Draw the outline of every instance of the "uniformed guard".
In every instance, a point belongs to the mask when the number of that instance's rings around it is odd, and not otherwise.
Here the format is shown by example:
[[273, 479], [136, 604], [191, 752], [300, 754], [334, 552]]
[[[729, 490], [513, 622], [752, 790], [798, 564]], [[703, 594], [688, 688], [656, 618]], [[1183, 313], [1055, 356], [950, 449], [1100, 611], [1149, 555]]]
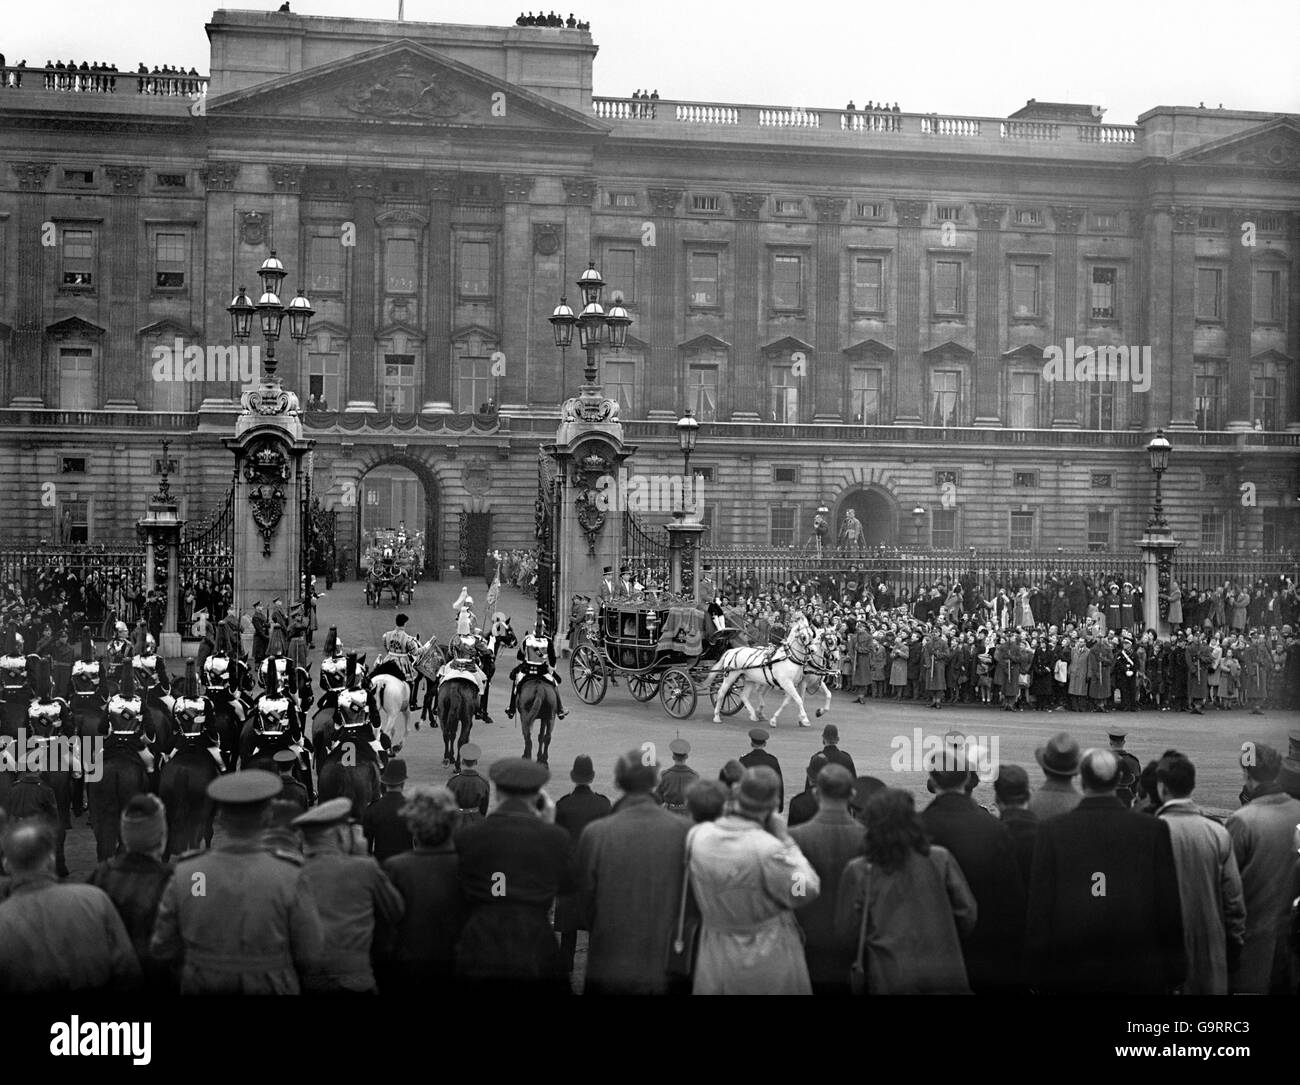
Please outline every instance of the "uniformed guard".
[[154, 636], [147, 632], [143, 620], [137, 625], [134, 646], [134, 653], [131, 659], [137, 685], [143, 696], [150, 700], [157, 701], [170, 690], [170, 682], [163, 659], [158, 653]]
[[294, 775], [294, 769], [298, 762], [298, 756], [291, 749], [283, 749], [275, 752], [273, 759], [282, 784], [281, 800], [293, 802], [304, 812], [309, 808], [310, 803], [308, 789]]
[[490, 795], [490, 784], [477, 770], [476, 766], [481, 759], [481, 748], [471, 741], [460, 747], [461, 769], [452, 776], [446, 785], [456, 799], [461, 815], [461, 827], [481, 820], [487, 814]]
[[751, 751], [739, 759], [739, 763], [747, 769], [762, 765], [772, 768], [776, 773], [780, 781], [778, 804], [778, 812], [784, 812], [784, 796], [783, 777], [778, 759], [766, 750], [766, 745], [770, 733], [762, 727], [755, 727], [748, 732], [752, 747]]
[[130, 661], [126, 660], [120, 665], [116, 689], [107, 704], [108, 728], [105, 744], [106, 753], [110, 747], [124, 748], [135, 752], [147, 774], [152, 774], [155, 767], [155, 760], [144, 734], [146, 722], [144, 700], [135, 686], [135, 672]]
[[472, 983], [497, 982], [532, 984], [558, 994], [569, 991], [568, 978], [548, 914], [557, 895], [576, 891], [569, 834], [554, 823], [554, 806], [541, 791], [550, 776], [547, 766], [521, 758], [505, 758], [492, 764], [489, 774], [501, 798], [496, 808], [482, 822], [459, 829], [455, 837], [460, 885], [469, 913], [456, 950], [458, 974]]
[[338, 636], [336, 626], [331, 626], [328, 631], [323, 648], [323, 653], [320, 665], [319, 685], [322, 692], [330, 692], [344, 688], [346, 684], [347, 655]]
[[539, 613], [533, 631], [525, 635], [517, 654], [520, 664], [509, 674], [512, 685], [506, 716], [512, 720], [516, 710], [518, 690], [527, 677], [538, 677], [552, 683], [556, 691], [557, 718], [563, 719], [567, 714], [562, 705], [559, 692], [560, 677], [554, 670], [556, 659], [553, 639], [547, 635], [544, 618]]
[[328, 801], [296, 818], [292, 824], [304, 834], [304, 875], [323, 919], [324, 953], [302, 974], [304, 992], [326, 994], [349, 993], [370, 994], [378, 993], [369, 955], [377, 924], [390, 931], [395, 929], [405, 910], [404, 901], [374, 858], [367, 854], [353, 854], [354, 836], [348, 824], [352, 808], [351, 800], [341, 797]]
[[1131, 806], [1137, 795], [1137, 784], [1142, 772], [1141, 762], [1133, 754], [1125, 749], [1126, 731], [1122, 728], [1111, 728], [1108, 732], [1108, 737], [1110, 749], [1120, 763], [1120, 781], [1116, 791], [1116, 797], [1127, 806]]
[[[279, 668], [272, 666], [265, 671], [266, 689], [255, 702], [240, 742], [240, 764], [245, 765], [259, 757], [270, 760], [278, 749], [292, 750], [309, 782], [310, 773], [300, 715], [296, 703], [279, 689]], [[269, 657], [268, 662], [274, 663], [276, 657]], [[308, 784], [309, 796], [312, 789]]]
[[322, 920], [299, 860], [265, 851], [262, 834], [269, 822], [270, 801], [282, 792], [278, 776], [259, 770], [245, 770], [217, 778], [208, 786], [208, 796], [215, 805], [227, 840], [210, 850], [187, 853], [177, 860], [175, 874], [164, 890], [151, 942], [151, 952], [163, 961], [183, 957], [180, 994], [242, 995], [299, 994], [301, 974], [323, 954]]
[[414, 667], [414, 654], [420, 647], [419, 639], [405, 629], [409, 619], [406, 614], [400, 613], [396, 616], [394, 628], [384, 634], [381, 640], [383, 653], [375, 663], [394, 662], [400, 669], [403, 678], [410, 688], [410, 699], [407, 706], [408, 710], [419, 704], [417, 697], [420, 674]]
[[117, 673], [122, 663], [130, 660], [135, 653], [133, 644], [129, 637], [128, 627], [124, 622], [118, 621], [114, 627], [114, 635], [107, 645], [105, 655], [105, 661], [111, 673]]
[[688, 767], [686, 762], [691, 750], [690, 743], [678, 736], [668, 745], [674, 763], [661, 774], [660, 780], [653, 793], [657, 801], [669, 811], [684, 815], [689, 815], [686, 797], [687, 789], [700, 778], [698, 773]]
[[171, 713], [174, 725], [174, 736], [177, 744], [187, 743], [205, 748], [216, 764], [219, 772], [225, 767], [214, 725], [215, 719], [215, 708], [210, 698], [200, 689], [194, 660], [186, 660], [186, 670], [181, 695], [171, 702]]

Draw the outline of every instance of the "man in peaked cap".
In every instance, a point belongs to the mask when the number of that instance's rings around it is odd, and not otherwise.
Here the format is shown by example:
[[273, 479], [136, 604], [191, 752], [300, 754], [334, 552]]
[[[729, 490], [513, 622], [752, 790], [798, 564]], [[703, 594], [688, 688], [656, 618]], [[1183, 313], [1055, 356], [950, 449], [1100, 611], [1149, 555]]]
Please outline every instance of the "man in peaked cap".
[[767, 751], [766, 746], [769, 735], [768, 731], [760, 727], [755, 727], [748, 732], [752, 747], [751, 751], [739, 759], [739, 763], [747, 769], [766, 765], [776, 773], [779, 783], [777, 811], [784, 812], [784, 790], [783, 777], [778, 759]]
[[[299, 994], [301, 973], [323, 953], [321, 917], [300, 863], [270, 853], [263, 848], [262, 831], [268, 822], [270, 803], [283, 789], [278, 776], [261, 770], [245, 770], [216, 778], [207, 788], [227, 837], [225, 843], [206, 851], [188, 853], [177, 860], [175, 875], [164, 891], [151, 943], [154, 956], [171, 961], [183, 955], [181, 994]], [[231, 916], [241, 916], [241, 923], [231, 923]]]
[[400, 812], [406, 801], [404, 790], [408, 775], [406, 760], [392, 757], [385, 766], [381, 778], [382, 791], [379, 797], [372, 801], [363, 813], [362, 824], [370, 852], [380, 864], [392, 856], [413, 849], [414, 843], [410, 828]]
[[305, 812], [310, 804], [307, 788], [292, 775], [299, 759], [293, 750], [285, 749], [277, 751], [272, 757], [282, 784], [282, 791], [279, 798], [296, 803]]
[[846, 752], [839, 748], [840, 738], [838, 728], [835, 724], [828, 723], [823, 727], [822, 738], [824, 745], [822, 752], [830, 763], [839, 764], [847, 770], [851, 776], [856, 778], [857, 772], [852, 757]]
[[489, 774], [499, 793], [499, 804], [482, 822], [462, 828], [454, 838], [459, 858], [459, 881], [469, 912], [457, 949], [457, 973], [472, 983], [506, 982], [530, 984], [559, 994], [569, 991], [568, 976], [547, 914], [556, 896], [576, 890], [569, 833], [553, 823], [555, 809], [542, 790], [550, 775], [547, 766], [521, 758], [506, 758], [492, 764]]
[[304, 834], [304, 863], [302, 872], [320, 911], [324, 934], [324, 952], [308, 968], [303, 976], [303, 988], [306, 993], [334, 994], [349, 993], [372, 994], [377, 990], [369, 954], [377, 926], [393, 931], [405, 912], [405, 903], [373, 856], [352, 854], [353, 835], [348, 827], [352, 805], [349, 799], [341, 797], [327, 801], [296, 818], [292, 824]]
[[670, 742], [669, 749], [674, 763], [662, 772], [658, 786], [654, 790], [654, 797], [669, 811], [684, 815], [688, 814], [686, 794], [691, 785], [700, 779], [699, 775], [686, 764], [691, 748], [687, 741], [678, 737]]
[[1132, 806], [1137, 794], [1137, 783], [1142, 771], [1142, 765], [1136, 757], [1124, 748], [1126, 733], [1123, 727], [1112, 727], [1107, 732], [1109, 747], [1119, 761], [1120, 769], [1120, 781], [1116, 791], [1116, 797], [1127, 806]]
[[478, 772], [477, 766], [482, 756], [481, 748], [475, 743], [469, 742], [460, 747], [461, 767], [448, 781], [447, 786], [456, 800], [461, 813], [461, 826], [472, 824], [487, 816], [490, 794], [490, 786], [487, 779]]

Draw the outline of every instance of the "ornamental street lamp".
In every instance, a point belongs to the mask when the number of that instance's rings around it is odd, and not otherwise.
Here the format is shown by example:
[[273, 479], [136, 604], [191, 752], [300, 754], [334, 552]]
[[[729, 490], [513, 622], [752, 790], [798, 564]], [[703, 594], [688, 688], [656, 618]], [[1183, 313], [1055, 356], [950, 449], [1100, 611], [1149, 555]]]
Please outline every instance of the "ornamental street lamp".
[[290, 337], [297, 343], [306, 339], [311, 318], [315, 312], [301, 288], [287, 307], [280, 302], [279, 290], [288, 272], [273, 250], [258, 270], [262, 285], [262, 292], [255, 305], [242, 285], [227, 309], [231, 316], [233, 337], [237, 340], [245, 340], [251, 335], [253, 314], [258, 316], [262, 334], [268, 346], [263, 363], [264, 379], [267, 383], [276, 383], [277, 360], [275, 354], [275, 343], [279, 339], [284, 318], [289, 317]]
[[686, 510], [686, 495], [689, 487], [691, 493], [692, 506], [695, 504], [694, 486], [689, 467], [690, 457], [695, 448], [698, 436], [699, 422], [694, 417], [692, 412], [689, 408], [676, 424], [679, 445], [684, 457], [682, 510], [678, 517], [684, 519]]
[[1169, 459], [1172, 446], [1164, 434], [1163, 429], [1158, 429], [1156, 435], [1147, 446], [1151, 469], [1155, 476], [1155, 496], [1152, 516], [1148, 521], [1148, 528], [1167, 532], [1169, 526], [1163, 512], [1162, 489], [1161, 481], [1163, 473], [1168, 469]]
[[921, 532], [922, 526], [926, 513], [926, 509], [918, 504], [912, 509], [912, 515], [914, 522], [916, 541], [916, 545], [919, 550], [921, 543]]
[[607, 312], [601, 304], [600, 297], [605, 283], [596, 269], [593, 261], [577, 281], [583, 306], [577, 316], [567, 302], [567, 297], [563, 297], [549, 319], [552, 324], [555, 344], [564, 352], [572, 343], [574, 326], [578, 331], [579, 345], [586, 355], [583, 393], [599, 393], [598, 355], [601, 344], [606, 341], [613, 350], [621, 350], [626, 342], [627, 327], [633, 322], [625, 307], [617, 299]]

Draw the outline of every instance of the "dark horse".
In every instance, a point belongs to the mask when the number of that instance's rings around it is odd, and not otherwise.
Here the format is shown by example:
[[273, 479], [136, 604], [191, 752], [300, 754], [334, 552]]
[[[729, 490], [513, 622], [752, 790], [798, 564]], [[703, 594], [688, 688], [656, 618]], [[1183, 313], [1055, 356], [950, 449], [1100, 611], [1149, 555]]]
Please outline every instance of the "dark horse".
[[214, 709], [209, 724], [216, 733], [227, 770], [233, 770], [238, 760], [240, 737], [250, 707], [246, 693], [252, 689], [251, 673], [246, 663], [241, 660], [222, 656], [210, 656], [203, 678]]
[[472, 680], [452, 675], [443, 679], [438, 686], [437, 701], [437, 716], [442, 728], [445, 746], [443, 765], [454, 765], [458, 771], [460, 767], [460, 749], [469, 739], [479, 702], [478, 688]]
[[517, 702], [525, 745], [523, 756], [526, 760], [532, 756], [532, 725], [535, 720], [540, 721], [538, 739], [537, 762], [548, 763], [549, 750], [558, 703], [558, 696], [554, 685], [543, 676], [529, 676], [522, 681], [518, 694]]
[[167, 812], [168, 830], [167, 854], [193, 850], [203, 843], [210, 846], [213, 833], [213, 810], [207, 796], [207, 787], [222, 771], [213, 753], [218, 739], [213, 724], [211, 698], [200, 697], [193, 661], [188, 661], [183, 686], [173, 704], [173, 719], [176, 750], [161, 769], [159, 791]]
[[97, 845], [97, 860], [103, 861], [112, 857], [118, 849], [121, 814], [133, 796], [149, 791], [145, 767], [137, 751], [111, 734], [105, 741], [99, 779], [87, 783], [91, 823]]
[[353, 817], [360, 818], [366, 807], [379, 795], [382, 758], [373, 745], [380, 734], [378, 709], [373, 694], [355, 684], [358, 680], [356, 656], [348, 658], [347, 688], [326, 694], [335, 706], [333, 718], [327, 722], [316, 740], [323, 755], [319, 755], [319, 796], [321, 802], [340, 797], [347, 798], [352, 804]]

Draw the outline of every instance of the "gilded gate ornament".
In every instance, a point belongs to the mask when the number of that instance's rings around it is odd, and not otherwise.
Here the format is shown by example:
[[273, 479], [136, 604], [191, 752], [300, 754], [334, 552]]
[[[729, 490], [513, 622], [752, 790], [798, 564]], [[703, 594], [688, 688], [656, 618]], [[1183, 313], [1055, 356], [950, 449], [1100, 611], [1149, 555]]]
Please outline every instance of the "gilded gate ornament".
[[244, 477], [249, 486], [249, 503], [254, 521], [264, 541], [263, 556], [268, 558], [271, 553], [271, 540], [283, 515], [286, 497], [283, 485], [289, 481], [291, 474], [288, 458], [280, 444], [272, 439], [264, 439], [250, 449], [250, 453], [244, 464]]

